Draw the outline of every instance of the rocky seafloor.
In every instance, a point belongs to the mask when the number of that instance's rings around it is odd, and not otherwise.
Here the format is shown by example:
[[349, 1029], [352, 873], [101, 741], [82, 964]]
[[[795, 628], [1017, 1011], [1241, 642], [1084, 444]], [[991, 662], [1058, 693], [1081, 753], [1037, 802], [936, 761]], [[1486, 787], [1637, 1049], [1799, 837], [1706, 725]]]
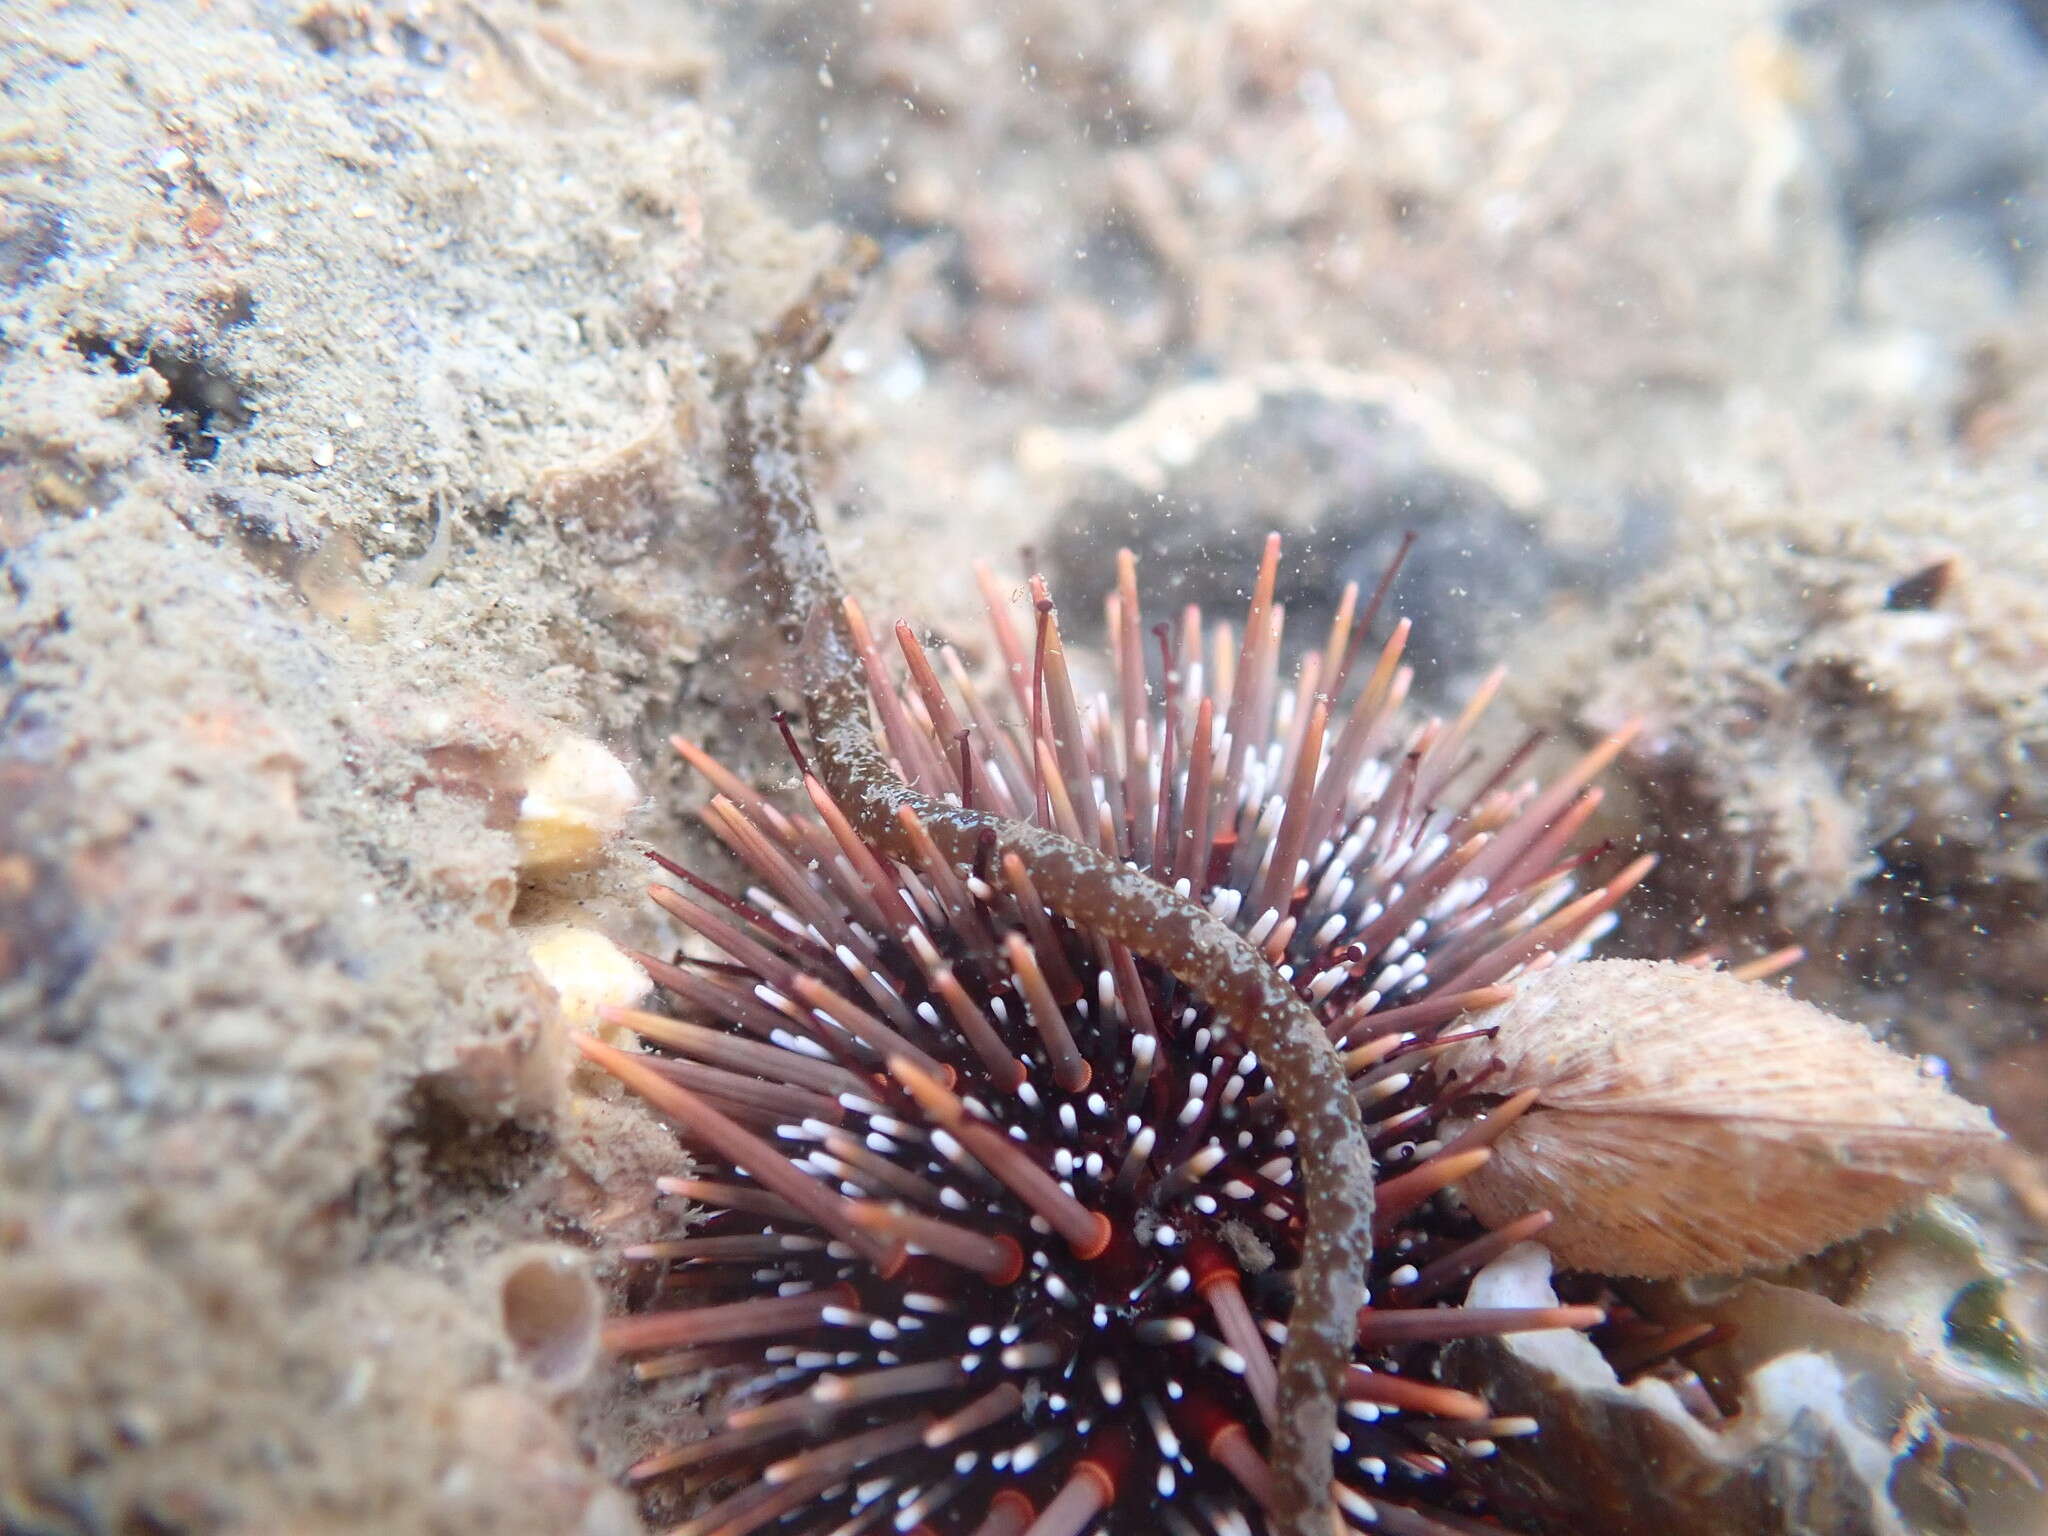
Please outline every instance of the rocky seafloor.
[[[1760, 1281], [1638, 1295], [1645, 1311], [1737, 1325], [1693, 1364], [1728, 1418], [1706, 1422], [1665, 1384], [1621, 1386], [1594, 1352], [1499, 1351], [1475, 1367], [1541, 1405], [1546, 1433], [1501, 1463], [1503, 1484], [1589, 1530], [2034, 1532], [2043, 1521], [2048, 1115], [2048, 18], [1995, 0], [1663, 7], [924, 0], [731, 6], [635, 0], [267, 4], [252, 0], [0, 6], [0, 1528], [10, 1532], [635, 1532], [643, 1517], [613, 1479], [678, 1408], [546, 1345], [618, 1245], [660, 1228], [647, 1185], [673, 1145], [652, 1121], [569, 1070], [562, 1000], [532, 957], [567, 928], [659, 941], [638, 897], [642, 845], [710, 858], [671, 731], [776, 779], [766, 636], [720, 479], [720, 381], [850, 227], [887, 255], [814, 393], [816, 471], [849, 583], [869, 604], [979, 645], [968, 560], [1046, 568], [1082, 624], [1124, 543], [1158, 599], [1229, 605], [1267, 527], [1289, 536], [1283, 595], [1308, 630], [1412, 528], [1419, 537], [1399, 591], [1436, 705], [1506, 655], [1515, 716], [1565, 749], [1636, 715], [1649, 727], [1612, 776], [1602, 834], [1663, 856], [1614, 941], [1626, 953], [1806, 946], [1793, 989], [1943, 1064], [2013, 1138], [1998, 1169], [1892, 1233]], [[593, 741], [632, 776], [628, 834], [574, 869], [521, 835], [528, 796]]]

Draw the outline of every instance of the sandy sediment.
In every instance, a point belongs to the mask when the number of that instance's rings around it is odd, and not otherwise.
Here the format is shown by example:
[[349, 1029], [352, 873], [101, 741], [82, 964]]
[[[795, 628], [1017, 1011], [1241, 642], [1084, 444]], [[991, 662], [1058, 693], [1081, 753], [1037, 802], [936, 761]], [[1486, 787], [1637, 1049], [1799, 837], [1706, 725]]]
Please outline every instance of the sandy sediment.
[[759, 208], [714, 123], [681, 95], [651, 95], [632, 111], [556, 81], [563, 57], [457, 9], [195, 5], [73, 9], [12, 36], [0, 472], [6, 566], [5, 956], [0, 961], [0, 1525], [23, 1530], [630, 1530], [635, 1521], [509, 1340], [490, 1265], [511, 1242], [562, 1236], [579, 1212], [560, 1153], [567, 1075], [552, 998], [525, 961], [531, 919], [619, 917], [631, 864], [524, 889], [513, 830], [523, 778], [565, 733], [601, 739], [651, 791], [677, 699], [724, 681], [699, 669], [734, 627], [730, 550], [707, 538], [703, 398], [716, 363], [801, 276], [809, 251]]

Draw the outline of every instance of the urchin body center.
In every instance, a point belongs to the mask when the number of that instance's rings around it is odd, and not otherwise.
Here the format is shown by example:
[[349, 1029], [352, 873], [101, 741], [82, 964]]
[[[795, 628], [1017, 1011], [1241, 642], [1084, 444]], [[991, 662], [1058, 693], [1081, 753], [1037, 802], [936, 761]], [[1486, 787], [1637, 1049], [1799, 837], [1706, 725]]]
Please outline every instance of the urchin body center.
[[[1279, 1467], [1301, 1442], [1280, 1419], [1279, 1358], [1289, 1342], [1308, 1230], [1302, 1150], [1274, 1074], [1210, 995], [1042, 897], [1025, 839], [949, 859], [908, 806], [894, 853], [867, 840], [818, 778], [803, 779], [813, 818], [792, 816], [686, 745], [719, 792], [706, 817], [750, 875], [742, 898], [660, 860], [687, 888], [655, 887], [655, 899], [725, 959], [646, 966], [684, 1015], [620, 1017], [664, 1055], [583, 1046], [717, 1158], [707, 1178], [662, 1182], [717, 1212], [705, 1235], [637, 1251], [679, 1262], [607, 1336], [648, 1377], [736, 1367], [716, 1431], [644, 1459], [637, 1480], [706, 1468], [726, 1494], [686, 1534], [1077, 1536], [1092, 1526], [1131, 1531], [1154, 1515], [1176, 1536], [1251, 1536], [1273, 1529]], [[1521, 1424], [1435, 1381], [1435, 1348], [1446, 1339], [1596, 1321], [1597, 1308], [1509, 1308], [1478, 1318], [1448, 1302], [1494, 1241], [1440, 1194], [1485, 1159], [1484, 1140], [1439, 1141], [1473, 1091], [1436, 1064], [1525, 961], [1583, 947], [1641, 866], [1576, 897], [1571, 841], [1610, 743], [1549, 789], [1509, 782], [1513, 764], [1466, 792], [1468, 723], [1421, 725], [1399, 751], [1403, 626], [1386, 642], [1347, 715], [1279, 684], [1277, 614], [1256, 606], [1225, 707], [1203, 691], [1205, 636], [1191, 617], [1156, 683], [1144, 674], [1134, 592], [1119, 592], [1123, 705], [1077, 713], [1047, 601], [1035, 652], [1007, 630], [1015, 709], [994, 707], [949, 655], [950, 696], [909, 631], [899, 629], [912, 681], [893, 690], [877, 654], [865, 666], [891, 754], [933, 794], [1100, 849], [1157, 892], [1201, 905], [1326, 1035], [1340, 1067], [1328, 1116], [1357, 1119], [1374, 1166], [1373, 1293], [1334, 1369], [1343, 1378], [1332, 1495], [1352, 1526], [1426, 1530], [1422, 1507], [1473, 1508], [1454, 1468]], [[1338, 692], [1359, 652], [1339, 633], [1321, 681]], [[755, 1260], [745, 1285], [720, 1264]]]

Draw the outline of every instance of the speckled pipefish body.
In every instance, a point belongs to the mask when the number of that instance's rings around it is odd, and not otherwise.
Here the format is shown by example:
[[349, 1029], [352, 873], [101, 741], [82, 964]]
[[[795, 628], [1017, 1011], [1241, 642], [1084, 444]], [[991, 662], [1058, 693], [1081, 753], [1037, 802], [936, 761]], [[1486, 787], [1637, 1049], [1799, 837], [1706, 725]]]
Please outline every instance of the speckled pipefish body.
[[[646, 1377], [729, 1370], [712, 1435], [653, 1453], [633, 1476], [691, 1478], [713, 1500], [685, 1533], [915, 1531], [1073, 1536], [1086, 1529], [1232, 1533], [1269, 1530], [1277, 1371], [1305, 1225], [1293, 1134], [1264, 1064], [1183, 983], [1113, 940], [1052, 913], [1024, 857], [992, 840], [965, 869], [944, 856], [908, 807], [898, 811], [907, 859], [865, 840], [818, 777], [805, 775], [809, 815], [787, 812], [684, 744], [715, 790], [706, 819], [748, 872], [739, 894], [688, 876], [660, 902], [723, 958], [650, 967], [685, 1018], [617, 1015], [657, 1050], [641, 1056], [585, 1045], [721, 1165], [664, 1187], [717, 1213], [706, 1226], [633, 1255], [661, 1266], [649, 1310], [611, 1325], [608, 1342]], [[1333, 1492], [1341, 1519], [1360, 1529], [1418, 1532], [1470, 1527], [1460, 1461], [1533, 1424], [1431, 1380], [1432, 1350], [1446, 1338], [1592, 1322], [1591, 1309], [1480, 1312], [1454, 1305], [1464, 1275], [1543, 1223], [1540, 1212], [1487, 1235], [1440, 1199], [1521, 1107], [1510, 1100], [1457, 1140], [1435, 1139], [1447, 1110], [1470, 1116], [1485, 1084], [1447, 1084], [1429, 1063], [1521, 969], [1583, 948], [1643, 865], [1577, 895], [1571, 845], [1617, 738], [1544, 789], [1470, 757], [1469, 738], [1491, 686], [1454, 722], [1405, 723], [1404, 623], [1368, 663], [1348, 601], [1327, 644], [1284, 683], [1270, 543], [1241, 643], [1189, 613], [1150, 656], [1129, 560], [1109, 601], [1110, 696], [1081, 703], [1042, 587], [1024, 625], [986, 582], [1003, 674], [985, 691], [950, 649], [933, 656], [901, 625], [894, 669], [857, 613], [850, 628], [893, 764], [930, 794], [1063, 833], [1202, 903], [1241, 934], [1314, 1014], [1338, 1051], [1377, 1163], [1376, 1260], [1344, 1383]]]
[[[1277, 1402], [1293, 1434], [1274, 1442], [1271, 1520], [1277, 1536], [1321, 1536], [1331, 1517], [1329, 1490], [1336, 1411], [1372, 1251], [1373, 1162], [1335, 1052], [1309, 1007], [1237, 933], [1201, 906], [1097, 848], [1044, 826], [954, 804], [909, 786], [876, 749], [849, 607], [820, 530], [799, 450], [802, 382], [877, 251], [859, 240], [780, 321], [730, 404], [727, 467], [734, 494], [761, 542], [764, 606], [794, 645], [791, 660], [825, 782], [859, 835], [901, 860], [921, 859], [925, 837], [959, 870], [1013, 852], [1022, 859], [1049, 911], [1159, 965], [1214, 1009], [1217, 1020], [1260, 1051], [1299, 1143], [1305, 1223], [1288, 1339], [1279, 1356]], [[915, 818], [921, 837], [911, 837], [904, 811]]]

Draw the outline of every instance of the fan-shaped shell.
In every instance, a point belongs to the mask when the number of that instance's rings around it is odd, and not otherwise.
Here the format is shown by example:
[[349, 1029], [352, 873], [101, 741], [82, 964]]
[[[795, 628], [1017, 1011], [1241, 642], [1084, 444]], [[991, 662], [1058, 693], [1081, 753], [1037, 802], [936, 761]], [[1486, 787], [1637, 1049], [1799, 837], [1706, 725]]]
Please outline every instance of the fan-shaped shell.
[[1485, 1082], [1489, 1094], [1538, 1090], [1537, 1104], [1495, 1144], [1493, 1160], [1461, 1186], [1473, 1211], [1490, 1226], [1542, 1207], [1557, 1217], [1543, 1239], [1565, 1266], [1610, 1274], [1662, 1277], [1731, 1272], [1786, 1262], [1878, 1225], [1982, 1160], [2000, 1136], [1987, 1113], [1857, 1027], [1770, 987], [1704, 969], [1663, 962], [1597, 960], [1553, 967], [1520, 983], [1514, 998], [1482, 1017], [1496, 1035], [1460, 1046], [1445, 1064], [1465, 1077], [1498, 1063]]

